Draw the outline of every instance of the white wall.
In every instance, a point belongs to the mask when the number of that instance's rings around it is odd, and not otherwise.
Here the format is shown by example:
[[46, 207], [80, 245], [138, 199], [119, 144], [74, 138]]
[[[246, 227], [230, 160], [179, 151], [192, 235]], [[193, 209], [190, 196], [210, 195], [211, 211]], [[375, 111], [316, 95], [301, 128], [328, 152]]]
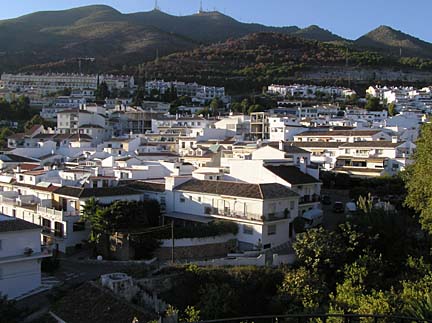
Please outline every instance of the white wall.
[[10, 263], [0, 264], [0, 293], [8, 296], [9, 300], [41, 286], [41, 274], [40, 263], [38, 259], [34, 259], [30, 260]]

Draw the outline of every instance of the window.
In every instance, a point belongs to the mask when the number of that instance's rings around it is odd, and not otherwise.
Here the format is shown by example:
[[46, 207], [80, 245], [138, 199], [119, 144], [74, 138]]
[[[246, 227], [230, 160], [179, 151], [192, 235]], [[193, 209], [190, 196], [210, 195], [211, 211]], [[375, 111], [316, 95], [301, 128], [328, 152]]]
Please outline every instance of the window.
[[63, 224], [59, 222], [55, 222], [55, 231], [54, 235], [57, 237], [63, 237], [64, 235], [64, 228]]
[[83, 222], [75, 222], [77, 223], [73, 223], [73, 232], [82, 231], [86, 230], [85, 229], [85, 223]]
[[183, 203], [185, 203], [185, 199], [182, 195], [180, 198], [180, 202]]
[[2, 240], [0, 240], [0, 250], [2, 250]]
[[293, 210], [295, 207], [295, 202], [294, 201], [290, 201], [290, 210]]
[[201, 197], [198, 197], [197, 200], [199, 202], [201, 202]]
[[243, 227], [243, 233], [249, 235], [253, 235], [253, 227], [252, 225], [248, 225], [244, 224]]
[[269, 225], [267, 229], [267, 232], [268, 236], [273, 235], [277, 234], [276, 233], [276, 225]]

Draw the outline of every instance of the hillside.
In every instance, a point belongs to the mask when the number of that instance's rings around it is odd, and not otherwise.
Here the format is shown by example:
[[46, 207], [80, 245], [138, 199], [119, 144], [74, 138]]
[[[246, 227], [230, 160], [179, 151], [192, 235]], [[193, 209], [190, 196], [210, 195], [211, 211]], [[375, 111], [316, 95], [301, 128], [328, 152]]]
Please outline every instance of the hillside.
[[[198, 48], [188, 52], [172, 54], [157, 61], [149, 62], [142, 67], [148, 77], [154, 78], [179, 79], [187, 81], [200, 80], [209, 84], [224, 84], [232, 88], [248, 85], [253, 86], [277, 82], [283, 83], [295, 79], [300, 79], [300, 75], [304, 72], [310, 73], [316, 71], [323, 73], [327, 70], [339, 72], [343, 72], [338, 78], [343, 79], [346, 70], [362, 71], [368, 69], [373, 72], [387, 68], [392, 69], [396, 67], [412, 70], [420, 67], [390, 56], [368, 51], [360, 51], [353, 49], [347, 51], [346, 46], [307, 40], [297, 37], [276, 33], [255, 33], [236, 40], [228, 40], [227, 42]], [[432, 61], [422, 61], [424, 70], [430, 70], [432, 66]], [[348, 57], [349, 67], [345, 66]]]
[[388, 51], [394, 55], [400, 55], [401, 52], [403, 56], [417, 56], [429, 58], [432, 58], [432, 44], [429, 43], [397, 30], [387, 26], [381, 26], [354, 41], [354, 45], [365, 48], [371, 48]]
[[97, 58], [94, 68], [112, 69], [125, 64], [136, 64], [140, 62], [154, 59], [157, 53], [162, 56], [173, 52], [191, 49], [197, 46], [196, 42], [187, 38], [160, 30], [153, 26], [137, 24], [129, 20], [126, 16], [107, 6], [91, 6], [62, 11], [36, 13], [9, 20], [0, 21], [0, 70], [7, 71], [26, 70], [26, 66], [43, 64], [47, 67], [63, 62], [73, 62], [76, 71], [76, 58], [88, 56]]
[[[200, 13], [184, 16], [173, 16], [158, 10], [144, 12], [124, 14], [106, 5], [97, 5], [58, 11], [38, 12], [13, 19], [0, 21], [0, 72], [47, 72], [78, 72], [77, 59], [81, 57], [93, 57], [97, 59], [93, 63], [83, 62], [83, 72], [117, 72], [130, 71], [130, 67], [150, 61], [173, 53], [186, 52], [206, 46], [212, 56], [225, 48], [222, 43], [228, 41], [232, 44], [239, 38], [256, 33], [278, 33], [292, 40], [293, 36], [312, 41], [318, 41], [323, 44], [314, 44], [322, 49], [316, 53], [320, 55], [337, 55], [333, 57], [320, 58], [315, 64], [322, 64], [322, 60], [342, 63], [342, 47], [348, 47], [359, 56], [371, 57], [369, 53], [357, 54], [371, 49], [399, 57], [399, 48], [402, 48], [403, 56], [418, 56], [424, 58], [432, 58], [432, 45], [423, 41], [388, 27], [381, 27], [360, 38], [354, 42], [343, 38], [315, 25], [302, 29], [295, 26], [281, 27], [274, 27], [253, 23], [243, 23], [217, 11]], [[312, 65], [309, 57], [315, 57], [315, 52], [303, 52], [304, 58], [293, 61], [276, 60], [273, 64], [276, 70], [294, 70], [299, 68], [298, 64], [302, 64], [302, 68]], [[267, 51], [264, 56], [258, 49], [244, 54], [251, 56], [258, 55], [255, 62], [266, 64], [270, 62], [261, 62], [262, 58], [271, 55]], [[239, 66], [233, 66], [241, 76], [243, 68], [249, 68], [243, 57], [238, 57]], [[410, 65], [427, 67], [429, 63], [410, 58]], [[326, 43], [337, 47], [337, 53], [322, 51]], [[191, 55], [187, 53], [178, 55], [180, 59]], [[357, 64], [358, 56], [350, 60]], [[226, 64], [222, 58], [220, 62], [222, 68]], [[195, 66], [189, 66], [189, 70], [196, 70]], [[286, 56], [291, 59], [292, 51]], [[199, 58], [194, 61], [200, 66]], [[277, 62], [283, 65], [276, 67]], [[181, 68], [174, 66], [174, 70]]]
[[260, 32], [271, 32], [290, 33], [298, 31], [300, 29], [294, 26], [286, 27], [271, 27], [259, 24], [242, 23], [228, 16], [216, 11], [210, 12], [203, 12], [191, 15], [183, 16], [173, 16], [157, 10], [131, 14], [127, 17], [136, 23], [150, 25], [171, 33], [175, 33], [195, 40], [207, 44], [224, 41], [230, 38], [236, 38], [244, 36], [251, 33]]
[[305, 39], [314, 40], [325, 42], [347, 41], [346, 40], [346, 39], [334, 34], [331, 32], [316, 25], [312, 25], [303, 29], [300, 29], [292, 33], [291, 34], [291, 35], [303, 38]]

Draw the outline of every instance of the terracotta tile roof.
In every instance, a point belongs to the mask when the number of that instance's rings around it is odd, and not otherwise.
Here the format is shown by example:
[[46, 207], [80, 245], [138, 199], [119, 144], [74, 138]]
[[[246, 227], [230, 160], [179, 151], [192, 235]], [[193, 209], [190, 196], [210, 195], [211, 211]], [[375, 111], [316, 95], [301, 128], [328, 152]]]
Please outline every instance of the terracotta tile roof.
[[129, 187], [137, 190], [144, 191], [161, 192], [165, 192], [165, 183], [148, 181], [134, 181], [127, 184], [128, 186]]
[[371, 148], [369, 147], [384, 148], [394, 148], [399, 146], [403, 144], [405, 142], [398, 142], [394, 143], [391, 141], [356, 141], [358, 142], [349, 143], [345, 143], [340, 146], [343, 147], [348, 148], [352, 147], [355, 148], [362, 147], [366, 147]]
[[344, 130], [322, 131], [315, 131], [311, 130], [295, 135], [295, 137], [314, 136], [324, 136], [328, 137], [341, 136], [371, 136], [376, 134], [382, 132], [382, 130]]
[[26, 157], [18, 155], [12, 154], [4, 154], [0, 155], [0, 160], [4, 162], [21, 163], [35, 163], [39, 161], [36, 159]]
[[319, 148], [337, 148], [343, 144], [344, 143], [338, 142], [332, 142], [316, 141], [310, 142], [292, 142], [288, 144], [291, 144], [298, 147]]
[[274, 174], [283, 179], [287, 182], [293, 185], [311, 184], [316, 183], [320, 183], [320, 181], [308, 174], [301, 172], [300, 169], [295, 166], [266, 166], [264, 167]]
[[[297, 154], [305, 154], [309, 153], [309, 152], [301, 148], [296, 146], [289, 143], [284, 143], [284, 152], [288, 153]], [[271, 142], [267, 144], [267, 145], [277, 149], [279, 149], [279, 143], [277, 142]], [[266, 144], [262, 145], [265, 146], [265, 145]]]
[[41, 126], [40, 124], [35, 124], [37, 125], [33, 125], [30, 129], [25, 132], [25, 134], [29, 136], [33, 135], [34, 132], [38, 130]]
[[174, 188], [177, 191], [181, 191], [219, 195], [233, 196], [263, 200], [264, 199], [273, 199], [293, 196], [297, 196], [297, 194], [281, 184], [274, 183], [268, 184], [257, 184], [243, 183], [224, 181], [216, 181], [192, 179]]
[[89, 188], [73, 187], [63, 186], [55, 190], [54, 193], [59, 195], [68, 196], [79, 198], [100, 197], [122, 196], [129, 195], [137, 195], [141, 194], [141, 192], [125, 186], [106, 187], [100, 188]]

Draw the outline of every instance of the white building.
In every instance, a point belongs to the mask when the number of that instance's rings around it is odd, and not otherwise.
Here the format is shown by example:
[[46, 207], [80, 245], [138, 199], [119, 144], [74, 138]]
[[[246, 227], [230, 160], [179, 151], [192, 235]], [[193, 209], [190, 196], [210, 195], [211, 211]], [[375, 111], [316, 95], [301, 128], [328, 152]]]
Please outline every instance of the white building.
[[295, 234], [292, 222], [298, 214], [298, 195], [288, 188], [282, 185], [274, 183], [260, 184], [241, 183], [229, 181], [199, 180], [187, 177], [168, 177], [166, 181], [166, 216], [181, 221], [206, 223], [218, 219], [238, 223], [239, 230], [237, 235], [238, 247], [243, 250], [249, 250], [261, 247], [265, 249], [276, 247], [289, 242]]
[[0, 215], [0, 294], [6, 295], [8, 299], [15, 299], [41, 287], [41, 261], [43, 258], [50, 257], [51, 253], [46, 249], [42, 249], [40, 241], [41, 227], [31, 223], [11, 217]]
[[93, 89], [94, 90], [98, 88], [98, 83], [105, 82], [110, 90], [115, 89], [133, 88], [135, 86], [134, 77], [118, 75], [95, 75], [73, 74], [58, 74], [52, 73], [39, 75], [33, 74], [10, 74], [2, 73], [1, 80], [4, 88], [13, 91], [25, 92], [30, 91], [35, 91], [42, 95], [57, 92], [69, 88], [73, 90]]
[[193, 102], [204, 104], [210, 102], [213, 98], [218, 98], [226, 103], [230, 100], [225, 94], [225, 87], [219, 87], [200, 85], [196, 83], [188, 83], [175, 81], [173, 82], [166, 82], [162, 80], [154, 80], [152, 81], [146, 81], [145, 86], [145, 90], [147, 94], [151, 94], [151, 92], [155, 90], [162, 94], [166, 92], [171, 89], [175, 90], [178, 96], [187, 96], [191, 98]]

